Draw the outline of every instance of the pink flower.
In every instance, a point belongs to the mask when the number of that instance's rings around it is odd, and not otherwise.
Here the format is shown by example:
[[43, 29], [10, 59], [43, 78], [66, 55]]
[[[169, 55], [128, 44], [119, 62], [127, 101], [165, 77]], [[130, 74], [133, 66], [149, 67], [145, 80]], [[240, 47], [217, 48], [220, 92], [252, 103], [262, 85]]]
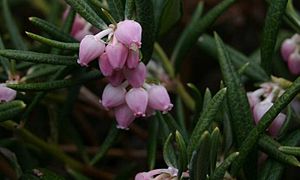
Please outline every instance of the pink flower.
[[264, 93], [265, 89], [261, 88], [253, 92], [247, 92], [247, 95], [250, 107], [253, 108], [257, 103], [261, 102], [260, 96], [261, 97]]
[[108, 109], [116, 107], [124, 103], [125, 103], [125, 98], [126, 90], [125, 88], [121, 86], [115, 87], [110, 84], [108, 84], [105, 88], [102, 95], [102, 99], [100, 102], [103, 106], [104, 108]]
[[128, 48], [126, 47], [121, 43], [120, 43], [116, 41], [118, 40], [114, 39], [113, 43], [108, 44], [105, 49], [110, 63], [113, 68], [113, 69], [118, 70], [122, 69], [124, 66], [126, 62], [128, 54]]
[[137, 22], [132, 20], [125, 20], [123, 21], [122, 21], [117, 24], [117, 28], [115, 31], [115, 35], [118, 40], [119, 41], [124, 44], [129, 48], [135, 50], [136, 50], [141, 47], [142, 29], [141, 25]]
[[291, 73], [296, 75], [300, 74], [300, 56], [299, 52], [296, 51], [290, 55], [288, 61], [288, 66]]
[[136, 88], [140, 87], [144, 84], [146, 76], [147, 71], [146, 70], [146, 66], [141, 62], [136, 68], [132, 69], [126, 69], [124, 70], [124, 74], [126, 78], [130, 85], [131, 85]]
[[125, 99], [126, 99], [126, 102], [130, 109], [133, 111], [134, 115], [134, 116], [138, 117], [140, 116], [144, 117], [147, 115], [145, 114], [148, 102], [148, 95], [147, 91], [142, 88], [133, 88], [127, 92]]
[[[257, 124], [266, 112], [272, 107], [273, 103], [265, 100], [265, 101], [259, 103], [254, 106], [253, 112], [255, 123]], [[282, 113], [280, 113], [273, 121], [269, 127], [268, 130], [272, 137], [276, 137], [278, 134], [280, 130], [280, 129], [284, 122], [286, 118], [286, 115]]]
[[111, 76], [113, 73], [113, 69], [109, 62], [108, 57], [106, 53], [103, 53], [99, 58], [98, 63], [99, 61], [99, 66], [100, 70], [104, 76]]
[[[143, 172], [136, 174], [135, 179], [136, 180], [155, 180], [153, 179], [162, 180], [170, 180], [174, 178], [175, 179], [179, 179], [181, 178], [176, 176], [178, 176], [178, 169], [171, 167], [167, 168], [169, 169], [155, 169], [148, 172]], [[184, 172], [182, 173], [182, 177], [188, 178], [190, 173]]]
[[15, 99], [17, 92], [14, 90], [5, 86], [4, 84], [0, 84], [0, 102], [9, 102]]
[[135, 117], [130, 109], [126, 103], [123, 104], [119, 106], [114, 109], [114, 113], [116, 118], [117, 124], [118, 122], [117, 128], [124, 129], [128, 129], [129, 125], [134, 121]]
[[114, 86], [120, 86], [118, 85], [122, 84], [123, 80], [125, 79], [124, 75], [122, 71], [113, 71], [112, 75], [111, 76], [107, 76], [108, 79], [110, 83]]
[[292, 39], [287, 39], [282, 43], [281, 50], [281, 54], [283, 58], [283, 60], [288, 61], [290, 55], [294, 52], [296, 48], [296, 44], [294, 40]]
[[139, 51], [129, 50], [128, 57], [127, 56], [126, 66], [131, 69], [133, 68], [137, 68], [136, 67], [139, 63]]
[[164, 86], [158, 85], [153, 85], [148, 89], [149, 99], [149, 106], [154, 109], [157, 110], [159, 110], [165, 112], [169, 111], [172, 109], [173, 105], [170, 101], [170, 98], [168, 93]]
[[96, 37], [92, 35], [86, 35], [82, 40], [80, 44], [79, 54], [79, 58], [77, 62], [82, 66], [88, 66], [89, 63], [93, 60], [99, 56], [104, 52], [105, 46], [104, 42], [102, 40], [94, 38]]

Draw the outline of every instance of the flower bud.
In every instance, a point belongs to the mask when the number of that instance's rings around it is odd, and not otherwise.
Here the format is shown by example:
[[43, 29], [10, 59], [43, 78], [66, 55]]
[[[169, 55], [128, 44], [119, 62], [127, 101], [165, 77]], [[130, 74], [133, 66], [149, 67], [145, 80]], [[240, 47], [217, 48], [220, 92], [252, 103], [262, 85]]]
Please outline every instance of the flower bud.
[[128, 92], [127, 93], [125, 98], [126, 100], [126, 102], [130, 109], [133, 111], [134, 115], [134, 116], [138, 117], [140, 116], [144, 117], [147, 115], [145, 114], [148, 102], [148, 95], [147, 91], [142, 88], [133, 88]]
[[100, 102], [103, 106], [104, 108], [108, 109], [116, 107], [124, 103], [125, 102], [125, 98], [126, 90], [125, 88], [121, 86], [115, 87], [110, 84], [108, 84], [105, 88], [102, 95], [102, 100]]
[[281, 49], [281, 53], [283, 60], [288, 61], [290, 55], [294, 52], [296, 48], [296, 44], [294, 40], [292, 39], [286, 39], [282, 44]]
[[114, 109], [114, 113], [116, 118], [117, 124], [118, 122], [117, 128], [124, 129], [128, 129], [129, 125], [133, 122], [135, 118], [132, 111], [130, 109], [126, 103], [123, 104], [119, 106]]
[[125, 79], [124, 75], [122, 71], [113, 71], [112, 75], [111, 76], [107, 76], [107, 78], [112, 85], [115, 86], [120, 86], [118, 85], [122, 84], [123, 80]]
[[0, 84], [0, 103], [3, 102], [8, 102], [14, 100], [16, 96], [17, 92], [14, 90], [10, 88], [6, 87], [5, 86], [4, 84]]
[[134, 87], [135, 88], [141, 87], [144, 84], [146, 76], [146, 66], [141, 62], [136, 68], [132, 69], [126, 69], [124, 70], [124, 74], [126, 78], [130, 85]]
[[86, 35], [82, 40], [80, 44], [79, 54], [79, 58], [77, 62], [82, 66], [88, 66], [88, 62], [89, 63], [93, 60], [99, 56], [104, 52], [105, 46], [104, 42], [102, 40], [98, 40], [92, 35]]
[[117, 42], [113, 42], [113, 43], [108, 44], [105, 49], [110, 63], [113, 68], [113, 69], [118, 70], [122, 69], [124, 66], [126, 62], [128, 54], [128, 48], [121, 43]]
[[149, 106], [154, 109], [157, 110], [161, 111], [166, 112], [171, 110], [173, 106], [173, 104], [171, 104], [169, 95], [167, 91], [164, 86], [158, 85], [153, 85], [148, 89], [149, 99]]
[[129, 50], [128, 56], [127, 58], [126, 65], [129, 69], [136, 68], [136, 67], [139, 63], [139, 51]]
[[111, 76], [113, 73], [113, 69], [109, 62], [108, 57], [106, 53], [104, 53], [99, 57], [98, 64], [99, 62], [99, 66], [101, 73], [105, 76]]
[[297, 51], [293, 53], [289, 56], [288, 62], [288, 66], [291, 73], [296, 75], [300, 74], [300, 55]]
[[141, 47], [142, 28], [140, 24], [138, 22], [131, 20], [126, 20], [122, 21], [117, 24], [117, 28], [115, 31], [115, 35], [118, 40], [119, 41], [124, 44], [131, 49], [135, 50]]

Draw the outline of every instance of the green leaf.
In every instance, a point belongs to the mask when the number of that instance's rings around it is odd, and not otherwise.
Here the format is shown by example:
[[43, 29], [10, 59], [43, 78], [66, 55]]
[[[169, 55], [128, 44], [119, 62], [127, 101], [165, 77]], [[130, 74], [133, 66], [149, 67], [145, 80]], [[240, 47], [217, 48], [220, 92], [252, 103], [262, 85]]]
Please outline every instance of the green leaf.
[[[218, 58], [222, 73], [224, 82], [228, 89], [227, 96], [226, 96], [229, 109], [231, 116], [231, 124], [233, 128], [234, 136], [239, 148], [243, 142], [246, 138], [248, 134], [254, 126], [252, 118], [252, 115], [246, 94], [245, 90], [242, 85], [240, 81], [239, 76], [237, 72], [233, 67], [231, 57], [222, 41], [219, 36], [215, 33], [215, 37], [216, 43], [218, 50], [218, 54], [219, 58]], [[256, 172], [252, 172], [256, 170], [256, 153], [252, 153], [247, 157], [249, 161], [246, 167], [245, 173], [250, 174], [252, 178], [256, 178]]]
[[56, 72], [59, 68], [56, 66], [48, 65], [40, 64], [42, 65], [41, 68], [35, 70], [34, 71], [32, 67], [30, 70], [32, 70], [30, 73], [25, 76], [22, 77], [21, 81], [27, 81], [27, 82], [31, 80], [33, 80], [39, 78], [45, 78], [47, 76], [51, 75]]
[[206, 131], [201, 134], [199, 141], [199, 147], [193, 151], [189, 166], [190, 175], [190, 179], [193, 180], [206, 180], [209, 168], [209, 156], [208, 156], [210, 149], [210, 135], [208, 131]]
[[224, 176], [227, 170], [234, 160], [239, 156], [239, 152], [235, 152], [228, 156], [220, 166], [218, 166], [210, 178], [212, 180], [217, 180], [224, 179]]
[[211, 134], [211, 142], [210, 159], [210, 173], [211, 175], [214, 171], [216, 167], [218, 154], [220, 143], [220, 137], [221, 139], [220, 131], [218, 127], [216, 127]]
[[153, 8], [152, 1], [148, 0], [135, 0], [136, 12], [136, 16], [137, 20], [141, 25], [143, 30], [142, 33], [142, 45], [141, 49], [143, 56], [143, 57], [142, 61], [147, 64], [147, 63], [150, 59], [152, 56], [153, 48], [155, 40], [155, 30], [154, 21]]
[[56, 39], [57, 40], [68, 42], [77, 42], [77, 40], [76, 40], [67, 33], [61, 30], [53, 24], [42, 19], [35, 17], [30, 17], [29, 19], [32, 24], [44, 31], [52, 37]]
[[199, 140], [202, 135], [207, 129], [212, 122], [216, 116], [222, 103], [226, 93], [226, 89], [224, 88], [225, 89], [221, 89], [211, 100], [208, 105], [209, 106], [206, 106], [199, 119], [190, 137], [190, 139], [187, 150], [188, 154], [188, 157], [191, 157], [193, 151], [194, 151], [198, 148], [200, 144]]
[[184, 109], [182, 101], [180, 97], [178, 95], [176, 98], [176, 118], [178, 125], [182, 128], [183, 132], [183, 133], [187, 135], [188, 134], [187, 132], [185, 118]]
[[293, 0], [288, 0], [287, 7], [286, 9], [284, 18], [283, 18], [286, 23], [298, 33], [300, 33], [300, 16], [298, 12], [294, 7], [293, 4]]
[[76, 16], [76, 12], [71, 8], [69, 8], [69, 11], [63, 23], [62, 31], [68, 33], [70, 33], [72, 30], [73, 24]]
[[300, 156], [300, 147], [283, 146], [280, 146], [279, 149], [281, 151], [284, 153], [297, 156]]
[[278, 149], [281, 145], [276, 141], [272, 139], [265, 135], [263, 135], [259, 140], [258, 142], [261, 150], [266, 153], [271, 157], [276, 160], [283, 163], [292, 165], [297, 166], [299, 166], [300, 164], [298, 160], [293, 156], [286, 154], [282, 152]]
[[119, 131], [116, 127], [116, 125], [114, 122], [106, 138], [102, 144], [99, 150], [92, 160], [90, 162], [91, 165], [94, 165], [102, 159], [110, 147], [113, 145], [117, 138], [119, 133]]
[[250, 131], [247, 137], [243, 143], [240, 149], [240, 155], [237, 159], [233, 166], [232, 170], [233, 174], [236, 174], [240, 166], [244, 163], [246, 158], [253, 148], [257, 142], [259, 138], [265, 131], [269, 126], [278, 114], [287, 106], [300, 91], [300, 78], [299, 76], [287, 90], [277, 99], [273, 105], [264, 115], [259, 122], [255, 128]]
[[179, 150], [179, 154], [178, 165], [179, 165], [178, 170], [178, 177], [181, 177], [183, 171], [184, 172], [186, 170], [187, 166], [187, 161], [188, 163], [187, 156], [187, 151], [185, 142], [181, 134], [177, 131], [175, 133], [175, 138], [178, 150]]
[[156, 160], [157, 144], [157, 137], [159, 126], [159, 122], [154, 119], [152, 120], [150, 120], [149, 135], [149, 137], [147, 149], [147, 157], [148, 165], [150, 170], [154, 169]]
[[[7, 75], [8, 76], [9, 76], [11, 72], [10, 71], [10, 66], [9, 62], [10, 63], [8, 59], [1, 56], [0, 55], [0, 60], [2, 67], [5, 71]], [[2, 39], [1, 35], [0, 38], [0, 50], [5, 49]]]
[[132, 19], [135, 14], [135, 0], [126, 0], [125, 6], [125, 10], [124, 13], [125, 19]]
[[[183, 136], [186, 143], [188, 141], [188, 137], [187, 133], [184, 129], [184, 127], [182, 127], [178, 124], [170, 113], [166, 113], [168, 114], [162, 115], [162, 117], [167, 124], [169, 128], [173, 133], [178, 130]], [[156, 112], [159, 113], [161, 112]]]
[[13, 18], [9, 9], [7, 0], [2, 0], [2, 5], [3, 15], [8, 31], [10, 35], [10, 37], [15, 48], [21, 50], [26, 50], [27, 48], [24, 42], [23, 41], [22, 37], [19, 31], [17, 30], [19, 29], [16, 24]]
[[171, 142], [173, 134], [171, 132], [164, 143], [163, 148], [163, 156], [164, 160], [168, 167], [177, 167], [177, 161], [174, 148], [172, 147]]
[[89, 178], [78, 172], [72, 169], [68, 168], [67, 167], [67, 171], [74, 179], [75, 180], [89, 180]]
[[59, 65], [66, 65], [71, 66], [69, 65], [75, 66], [77, 65], [78, 67], [78, 63], [75, 61], [79, 58], [76, 56], [67, 56], [51, 54], [40, 53], [29, 51], [16, 50], [12, 50], [6, 49], [8, 50], [0, 50], [0, 55], [5, 57], [8, 58], [16, 60], [29, 62], [38, 63], [48, 64]]
[[164, 2], [163, 9], [160, 16], [160, 22], [159, 20], [160, 25], [158, 27], [159, 31], [159, 35], [162, 35], [169, 31], [180, 19], [182, 15], [182, 0], [165, 0]]
[[124, 19], [124, 5], [122, 1], [123, 0], [111, 0], [107, 1], [107, 2], [109, 6], [109, 9], [114, 19], [118, 22]]
[[201, 93], [195, 85], [191, 83], [188, 83], [187, 86], [191, 89], [191, 93], [194, 99], [195, 103], [195, 109], [196, 113], [199, 113], [200, 114], [202, 108], [203, 102], [202, 96]]
[[24, 109], [26, 106], [27, 105], [23, 103], [25, 102], [19, 101], [14, 101], [10, 102], [3, 104], [0, 105], [0, 119], [1, 123], [3, 121], [9, 120], [15, 117], [21, 113]]
[[[234, 68], [238, 69], [242, 68], [245, 64], [248, 64], [244, 71], [244, 74], [250, 78], [254, 80], [260, 81], [264, 82], [269, 80], [270, 78], [266, 73], [262, 67], [256, 62], [252, 60], [240, 52], [231, 47], [227, 45], [225, 45], [226, 49], [227, 49], [231, 56], [232, 64], [236, 67]], [[204, 34], [198, 39], [198, 43], [197, 44], [200, 48], [202, 50], [207, 53], [211, 56], [217, 59], [218, 55], [215, 41], [214, 41], [213, 37], [210, 36], [206, 34]]]
[[33, 83], [13, 84], [7, 84], [7, 87], [9, 87], [16, 90], [29, 91], [45, 91], [52, 90], [69, 87], [72, 86], [84, 83], [91, 80], [100, 78], [101, 76], [100, 72], [98, 71], [91, 71], [80, 76], [72, 79], [60, 80], [51, 81], [38, 83]]
[[77, 43], [69, 43], [58, 41], [43, 37], [44, 36], [40, 36], [36, 34], [28, 32], [25, 33], [31, 38], [39, 42], [53, 47], [62, 49], [78, 51], [79, 49], [79, 45], [81, 44]]
[[86, 20], [97, 28], [103, 30], [108, 28], [108, 27], [105, 23], [97, 14], [90, 6], [86, 1], [80, 0], [81, 1], [75, 0], [65, 0], [72, 8]]
[[284, 13], [285, 13], [287, 2], [287, 0], [272, 0], [272, 3], [270, 3], [266, 18], [265, 19], [265, 23], [262, 40], [261, 45], [261, 64], [262, 66], [268, 74], [271, 74], [272, 62], [273, 55], [277, 37]]
[[181, 35], [175, 46], [171, 59], [172, 61], [175, 65], [175, 70], [177, 74], [180, 70], [184, 58], [189, 51], [196, 43], [199, 36], [216, 21], [216, 19], [232, 5], [235, 1], [236, 0], [223, 0], [223, 1], [207, 13], [204, 17], [200, 18], [202, 11], [203, 5], [199, 4], [197, 9], [193, 16], [193, 17], [190, 23]]

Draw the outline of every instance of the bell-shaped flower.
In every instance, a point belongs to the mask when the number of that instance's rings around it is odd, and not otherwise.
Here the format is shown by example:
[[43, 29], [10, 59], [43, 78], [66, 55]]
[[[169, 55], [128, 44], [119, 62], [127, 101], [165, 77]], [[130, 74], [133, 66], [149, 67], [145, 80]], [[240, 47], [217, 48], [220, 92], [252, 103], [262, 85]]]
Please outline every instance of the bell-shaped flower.
[[250, 107], [253, 108], [257, 103], [261, 102], [261, 101], [260, 97], [264, 94], [265, 90], [264, 88], [261, 88], [253, 92], [247, 92], [247, 96]]
[[17, 92], [14, 90], [5, 86], [4, 84], [0, 84], [0, 103], [3, 102], [9, 102], [15, 99]]
[[123, 72], [121, 71], [113, 71], [112, 75], [111, 76], [107, 76], [107, 78], [112, 85], [115, 86], [119, 86], [123, 82], [125, 78]]
[[126, 78], [130, 85], [134, 87], [134, 88], [138, 88], [142, 86], [144, 84], [146, 76], [147, 70], [146, 71], [146, 66], [141, 62], [136, 68], [132, 69], [124, 69], [124, 74]]
[[95, 38], [95, 36], [91, 35], [86, 35], [82, 40], [80, 44], [79, 53], [79, 58], [77, 62], [82, 66], [88, 66], [89, 63], [96, 58], [101, 55], [104, 51], [105, 47], [105, 43], [100, 39]]
[[108, 44], [105, 49], [106, 52], [110, 63], [113, 68], [113, 69], [118, 70], [122, 69], [124, 66], [126, 62], [128, 55], [128, 48], [121, 43], [120, 43], [114, 38], [113, 42]]
[[121, 105], [115, 108], [114, 109], [114, 113], [116, 118], [117, 124], [118, 122], [117, 128], [124, 129], [128, 129], [129, 125], [134, 121], [135, 117], [130, 109], [126, 103], [125, 103]]
[[115, 87], [110, 84], [108, 84], [104, 89], [102, 96], [102, 100], [100, 100], [100, 102], [103, 106], [104, 108], [109, 109], [116, 107], [124, 103], [125, 103], [125, 99], [126, 89], [122, 86]]
[[[253, 113], [254, 119], [256, 124], [259, 124], [258, 123], [265, 113], [272, 107], [273, 103], [269, 101], [265, 100], [264, 101], [259, 103], [255, 105], [253, 109]], [[286, 118], [286, 115], [282, 113], [279, 113], [276, 118], [275, 118], [271, 124], [268, 129], [269, 133], [274, 137], [276, 137], [278, 134]]]
[[141, 116], [144, 117], [147, 115], [145, 114], [148, 102], [148, 95], [147, 91], [142, 88], [132, 88], [132, 89], [128, 91], [125, 98], [127, 104], [134, 114], [134, 116], [139, 117]]
[[119, 41], [124, 44], [129, 48], [135, 50], [136, 50], [141, 47], [142, 29], [141, 25], [137, 22], [133, 20], [125, 20], [120, 22], [119, 22], [115, 31], [115, 35], [118, 40]]
[[299, 52], [296, 51], [290, 55], [288, 61], [288, 67], [291, 73], [296, 75], [300, 74], [300, 56]]
[[[172, 168], [174, 167], [170, 167], [167, 169], [155, 169], [148, 172], [143, 172], [136, 174], [135, 179], [136, 180], [155, 180], [155, 179], [159, 180], [163, 180], [181, 179], [181, 178], [176, 176], [178, 176], [178, 169]], [[187, 172], [183, 172], [182, 175], [182, 177], [187, 178], [189, 177], [189, 173]]]
[[154, 109], [157, 110], [165, 112], [169, 111], [172, 109], [173, 105], [170, 100], [169, 94], [168, 93], [165, 87], [160, 85], [152, 85], [149, 89], [148, 87], [149, 102], [149, 106]]
[[99, 57], [98, 64], [99, 62], [99, 66], [101, 73], [105, 76], [111, 76], [113, 73], [113, 69], [109, 62], [108, 57], [106, 53], [104, 53]]
[[283, 60], [288, 61], [289, 57], [295, 50], [297, 45], [296, 44], [294, 40], [292, 39], [287, 39], [282, 43], [281, 48], [281, 53]]
[[136, 67], [139, 63], [139, 51], [129, 50], [128, 56], [127, 58], [126, 65], [129, 69], [136, 68]]

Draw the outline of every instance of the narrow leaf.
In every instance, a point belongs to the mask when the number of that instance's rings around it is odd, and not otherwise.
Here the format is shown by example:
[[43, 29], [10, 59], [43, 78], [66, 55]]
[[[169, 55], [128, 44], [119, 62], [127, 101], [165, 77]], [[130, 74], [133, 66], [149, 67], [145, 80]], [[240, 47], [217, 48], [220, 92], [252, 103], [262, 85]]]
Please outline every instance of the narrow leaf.
[[143, 56], [142, 62], [146, 63], [149, 61], [152, 56], [153, 48], [155, 40], [155, 33], [154, 18], [152, 1], [148, 0], [135, 0], [136, 12], [136, 16], [137, 20], [141, 25], [143, 30], [142, 33], [142, 47], [141, 49]]
[[30, 17], [29, 19], [32, 24], [44, 31], [52, 37], [56, 39], [57, 40], [68, 42], [77, 42], [77, 40], [76, 40], [67, 33], [61, 30], [53, 24], [42, 19], [35, 17]]
[[7, 109], [0, 111], [0, 122], [7, 120], [9, 120], [15, 117], [21, 113], [24, 109], [26, 106], [23, 102], [17, 101], [19, 102], [14, 102], [14, 104], [9, 104], [10, 108], [8, 109]]
[[177, 167], [177, 160], [175, 154], [174, 148], [172, 147], [171, 142], [173, 134], [171, 133], [170, 133], [165, 142], [163, 148], [163, 156], [164, 160], [168, 167]]
[[199, 140], [202, 134], [206, 131], [208, 127], [212, 122], [216, 116], [222, 103], [226, 93], [226, 88], [222, 89], [212, 98], [207, 107], [206, 106], [198, 121], [190, 137], [190, 139], [187, 150], [188, 152], [188, 157], [191, 157], [193, 151], [195, 151], [199, 146]]
[[124, 14], [123, 16], [124, 9], [124, 5], [122, 1], [123, 0], [111, 0], [107, 1], [107, 2], [109, 6], [110, 11], [114, 19], [118, 22], [124, 19]]
[[272, 0], [272, 3], [270, 3], [266, 18], [265, 19], [265, 23], [262, 40], [261, 47], [261, 62], [262, 66], [268, 74], [271, 74], [272, 60], [273, 55], [277, 37], [282, 20], [284, 14], [286, 9], [287, 1], [289, 0]]
[[65, 0], [74, 10], [90, 23], [96, 27], [97, 28], [103, 30], [108, 28], [108, 27], [105, 23], [97, 14], [90, 6], [86, 1], [80, 0]]
[[221, 165], [217, 167], [215, 171], [210, 178], [212, 180], [217, 180], [224, 179], [224, 176], [227, 170], [233, 161], [239, 156], [239, 152], [234, 152], [236, 153], [233, 153], [227, 157]]
[[158, 121], [157, 121], [154, 119], [149, 122], [150, 124], [149, 133], [149, 137], [147, 149], [147, 158], [149, 169], [152, 170], [155, 166], [156, 159], [157, 145], [157, 138], [158, 130], [159, 126]]
[[92, 79], [97, 79], [101, 77], [101, 75], [99, 71], [92, 71], [90, 72], [84, 74], [84, 75], [71, 79], [61, 80], [57, 80], [48, 82], [34, 83], [12, 84], [7, 84], [7, 87], [9, 87], [16, 90], [29, 91], [44, 91], [53, 90], [57, 89], [64, 88], [76, 85], [81, 84], [87, 81], [94, 80]]
[[181, 177], [183, 171], [184, 172], [186, 170], [187, 166], [187, 161], [188, 163], [187, 156], [187, 151], [185, 142], [181, 134], [177, 131], [175, 133], [175, 137], [176, 143], [178, 147], [179, 153], [178, 166], [179, 164], [178, 171], [179, 169], [178, 173], [178, 177]]
[[221, 139], [220, 131], [218, 127], [216, 127], [211, 134], [211, 142], [210, 159], [210, 173], [211, 175], [214, 171], [216, 166], [218, 153], [220, 144], [220, 137]]
[[216, 21], [216, 19], [232, 5], [235, 1], [236, 0], [224, 0], [219, 4], [207, 13], [204, 17], [200, 18], [202, 11], [201, 3], [195, 13], [191, 22], [182, 34], [177, 42], [172, 55], [172, 60], [175, 65], [175, 69], [177, 74], [179, 72], [184, 58], [188, 52], [196, 43], [199, 36]]
[[78, 51], [79, 47], [79, 43], [69, 43], [58, 41], [43, 37], [44, 36], [40, 36], [36, 34], [28, 32], [25, 33], [31, 38], [41, 43], [57, 48], [69, 50], [73, 50]]
[[74, 66], [78, 65], [76, 61], [79, 58], [75, 56], [67, 56], [51, 54], [39, 53], [30, 51], [14, 50], [10, 50], [6, 49], [8, 50], [0, 50], [0, 55], [5, 57], [8, 58], [20, 61], [23, 61], [37, 63], [49, 64], [58, 65], [70, 65]]

